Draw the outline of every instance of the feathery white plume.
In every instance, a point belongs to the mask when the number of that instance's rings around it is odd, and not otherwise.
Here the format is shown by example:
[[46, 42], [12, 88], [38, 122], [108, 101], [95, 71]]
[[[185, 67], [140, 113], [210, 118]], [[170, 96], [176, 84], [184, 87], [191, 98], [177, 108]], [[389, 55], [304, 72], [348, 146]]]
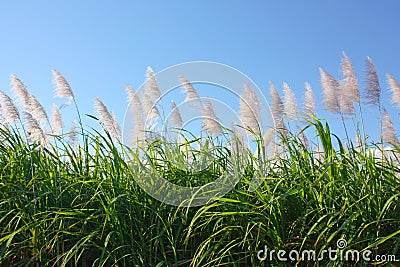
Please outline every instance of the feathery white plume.
[[52, 133], [55, 134], [59, 134], [63, 129], [62, 117], [59, 109], [57, 105], [53, 103], [51, 119], [50, 121]]
[[390, 90], [392, 94], [392, 103], [397, 104], [397, 108], [400, 108], [400, 83], [395, 80], [390, 74], [387, 74], [387, 82], [389, 85]]
[[366, 104], [373, 105], [380, 105], [380, 102], [381, 90], [377, 73], [374, 65], [370, 57], [367, 57], [366, 62], [366, 76], [365, 80], [367, 87], [366, 85], [365, 92]]
[[160, 117], [160, 114], [157, 108], [151, 98], [148, 94], [144, 92], [142, 96], [142, 108], [144, 112], [145, 117], [148, 119], [156, 119]]
[[156, 77], [156, 76], [153, 70], [150, 66], [147, 67], [146, 78], [145, 89], [144, 89], [146, 93], [154, 103], [160, 100], [161, 98], [161, 94]]
[[172, 108], [170, 117], [171, 123], [175, 125], [176, 128], [181, 129], [182, 129], [183, 125], [183, 120], [180, 113], [179, 109], [173, 100], [171, 100], [171, 108]]
[[352, 64], [350, 60], [344, 51], [343, 50], [343, 55], [341, 65], [341, 70], [343, 77], [343, 78], [340, 83], [341, 83], [341, 90], [346, 97], [347, 98], [352, 102], [356, 102], [356, 103], [360, 104], [360, 95], [359, 90], [358, 81], [353, 68]]
[[115, 132], [115, 138], [120, 139], [121, 137], [121, 129], [117, 119], [113, 110], [111, 114], [112, 120], [113, 128]]
[[218, 136], [222, 134], [222, 128], [216, 116], [214, 108], [211, 99], [207, 97], [206, 102], [202, 110], [203, 115], [204, 117], [202, 126], [203, 130], [204, 130], [210, 133], [214, 136]]
[[95, 100], [95, 108], [97, 113], [100, 117], [100, 123], [104, 130], [108, 132], [113, 138], [120, 138], [120, 132], [118, 132], [118, 130], [119, 126], [115, 125], [113, 118], [111, 114], [106, 107], [102, 101], [96, 97]]
[[383, 127], [383, 141], [387, 143], [390, 143], [396, 146], [400, 147], [400, 143], [397, 137], [396, 138], [396, 133], [391, 119], [386, 109], [384, 109], [384, 115], [382, 119]]
[[53, 77], [53, 82], [55, 86], [55, 96], [61, 98], [65, 98], [70, 100], [74, 98], [74, 95], [71, 88], [69, 84], [66, 80], [59, 72], [54, 69], [52, 69]]
[[354, 106], [354, 101], [349, 97], [347, 95], [346, 91], [342, 90], [343, 89], [339, 87], [337, 91], [339, 100], [340, 110], [343, 114], [348, 115], [354, 115], [356, 114]]
[[23, 108], [27, 108], [29, 105], [29, 94], [25, 86], [19, 78], [15, 75], [11, 75], [10, 78], [12, 86], [12, 90], [14, 95], [17, 99], [17, 101]]
[[307, 82], [305, 82], [305, 89], [306, 89], [304, 97], [305, 106], [304, 107], [304, 112], [306, 116], [310, 116], [311, 115], [315, 117], [316, 115], [316, 107], [313, 92], [311, 85]]
[[141, 102], [138, 96], [135, 92], [133, 88], [129, 85], [127, 85], [126, 88], [127, 96], [128, 94], [127, 100], [129, 104], [130, 111], [132, 112], [135, 117], [142, 117], [143, 115], [142, 103]]
[[272, 83], [273, 82], [269, 82], [270, 86], [271, 102], [272, 102], [271, 109], [276, 129], [280, 129], [284, 128], [283, 122], [283, 118], [284, 106], [282, 101], [276, 88]]
[[30, 113], [23, 111], [24, 117], [24, 123], [26, 126], [27, 138], [29, 142], [44, 143], [46, 142], [45, 136], [43, 131], [38, 122]]
[[335, 114], [336, 113], [340, 113], [340, 105], [338, 97], [339, 93], [338, 91], [339, 87], [339, 83], [338, 82], [332, 75], [327, 72], [326, 72], [321, 68], [319, 68], [320, 72], [322, 89], [323, 93], [323, 104], [325, 105], [325, 109], [330, 112]]
[[30, 94], [29, 97], [29, 105], [26, 110], [31, 114], [33, 118], [37, 120], [42, 124], [46, 123], [48, 120], [48, 116], [44, 108], [41, 104], [36, 97]]
[[19, 78], [15, 74], [10, 76], [12, 86], [12, 90], [18, 102], [23, 108], [23, 109], [31, 114], [33, 118], [37, 120], [42, 124], [46, 123], [48, 121], [48, 117], [46, 112], [44, 108], [35, 96], [34, 96], [27, 91], [26, 87]]
[[126, 91], [128, 95], [127, 99], [129, 103], [129, 107], [131, 112], [133, 113], [134, 119], [134, 126], [132, 130], [131, 142], [133, 145], [137, 145], [141, 142], [145, 140], [145, 124], [143, 118], [143, 114], [144, 114], [141, 101], [131, 86], [127, 85], [126, 87]]
[[340, 107], [341, 113], [348, 115], [354, 115], [356, 114], [354, 106], [354, 102], [360, 104], [360, 98], [358, 86], [358, 82], [351, 62], [347, 56], [344, 51], [341, 64], [341, 69], [343, 77], [339, 84], [338, 92], [339, 96], [338, 96]]
[[294, 94], [286, 82], [283, 83], [284, 103], [284, 114], [285, 118], [289, 121], [293, 121], [293, 120], [297, 119], [298, 115], [297, 110], [297, 103], [296, 98]]
[[100, 116], [99, 120], [102, 125], [107, 131], [111, 132], [110, 129], [112, 126], [112, 117], [110, 113], [104, 104], [100, 99], [96, 97], [95, 100], [95, 107], [94, 105], [97, 114]]
[[189, 106], [193, 109], [202, 109], [202, 103], [200, 97], [198, 93], [191, 83], [181, 74], [180, 76], [179, 74], [179, 79], [183, 87], [185, 94], [186, 92], [185, 102], [189, 102]]
[[[250, 84], [246, 84], [244, 87], [244, 92], [240, 96], [239, 117], [242, 123], [243, 127], [247, 128], [254, 132], [258, 137], [260, 134], [260, 114], [261, 112], [260, 107], [260, 103], [254, 90]], [[252, 134], [248, 132], [248, 136]]]
[[11, 99], [7, 94], [0, 90], [0, 97], [1, 109], [4, 119], [4, 124], [11, 122], [14, 122], [20, 118], [19, 112], [18, 110]]

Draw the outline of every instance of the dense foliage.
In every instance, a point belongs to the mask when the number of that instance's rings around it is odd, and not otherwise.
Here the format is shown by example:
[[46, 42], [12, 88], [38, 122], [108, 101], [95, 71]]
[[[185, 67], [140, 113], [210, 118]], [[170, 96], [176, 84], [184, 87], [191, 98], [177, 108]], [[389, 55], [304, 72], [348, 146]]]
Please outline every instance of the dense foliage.
[[[0, 157], [0, 262], [2, 266], [251, 266], [286, 265], [275, 258], [271, 261], [260, 261], [256, 256], [258, 251], [266, 246], [272, 250], [313, 249], [320, 252], [329, 246], [336, 247], [336, 242], [340, 237], [348, 241], [348, 248], [361, 250], [370, 249], [374, 254], [390, 254], [400, 256], [400, 209], [399, 148], [377, 154], [381, 146], [345, 147], [329, 130], [329, 126], [315, 120], [308, 127], [313, 129], [323, 148], [320, 152], [312, 151], [295, 135], [283, 136], [280, 145], [282, 151], [279, 157], [264, 162], [268, 167], [262, 166], [255, 155], [248, 153], [243, 154], [243, 177], [233, 190], [225, 196], [205, 206], [193, 208], [179, 208], [163, 204], [146, 194], [137, 184], [133, 175], [138, 174], [129, 167], [133, 161], [143, 159], [143, 154], [150, 155], [143, 168], [153, 168], [172, 181], [188, 185], [194, 177], [209, 182], [209, 177], [217, 177], [223, 169], [223, 158], [198, 174], [180, 170], [168, 163], [168, 158], [160, 156], [159, 142], [150, 143], [140, 151], [125, 148], [106, 134], [84, 133], [80, 144], [73, 146], [61, 135], [53, 144], [46, 147], [27, 142], [18, 131], [5, 129], [1, 130]], [[354, 262], [326, 261], [304, 262], [304, 265], [335, 266], [354, 265]], [[252, 193], [247, 190], [254, 175], [262, 175], [262, 185]], [[367, 263], [358, 262], [357, 266], [367, 266]], [[226, 156], [231, 152], [225, 148]]]

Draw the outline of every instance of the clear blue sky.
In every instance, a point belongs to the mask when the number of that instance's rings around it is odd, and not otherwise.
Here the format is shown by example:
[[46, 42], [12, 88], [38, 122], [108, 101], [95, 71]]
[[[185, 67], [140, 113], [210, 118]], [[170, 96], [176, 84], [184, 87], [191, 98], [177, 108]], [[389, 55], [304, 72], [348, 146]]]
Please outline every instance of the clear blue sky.
[[[93, 98], [98, 96], [110, 109], [114, 110], [121, 124], [126, 107], [125, 84], [138, 88], [144, 80], [146, 67], [150, 65], [156, 72], [175, 64], [197, 60], [215, 61], [229, 65], [245, 73], [267, 93], [268, 81], [272, 81], [280, 91], [285, 80], [295, 92], [298, 99], [302, 101], [305, 81], [310, 82], [317, 96], [317, 102], [321, 101], [318, 66], [338, 77], [342, 50], [346, 51], [352, 62], [361, 81], [363, 77], [365, 56], [371, 56], [380, 75], [386, 106], [390, 106], [385, 76], [388, 72], [400, 81], [400, 2], [396, 0], [377, 0], [279, 1], [117, 1], [72, 0], [64, 1], [9, 1], [0, 2], [0, 89], [10, 94], [9, 75], [16, 74], [27, 86], [29, 91], [38, 98], [50, 113], [52, 102], [61, 103], [53, 98], [51, 68], [55, 68], [65, 76], [73, 88], [81, 112], [93, 114]], [[396, 127], [400, 130], [398, 111], [393, 108], [389, 110]], [[376, 112], [369, 115], [371, 129], [376, 128]], [[75, 111], [71, 107], [63, 111], [64, 117]], [[323, 112], [319, 103], [318, 108], [322, 117], [332, 117]]]

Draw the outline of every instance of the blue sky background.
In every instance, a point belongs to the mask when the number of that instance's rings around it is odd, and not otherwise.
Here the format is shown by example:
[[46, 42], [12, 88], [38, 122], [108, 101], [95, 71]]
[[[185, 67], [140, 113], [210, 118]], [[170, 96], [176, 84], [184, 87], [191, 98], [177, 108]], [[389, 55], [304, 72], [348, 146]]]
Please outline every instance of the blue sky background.
[[[396, 128], [400, 129], [398, 111], [390, 107], [385, 74], [389, 73], [400, 82], [400, 2], [396, 0], [375, 1], [370, 0], [356, 1], [341, 0], [319, 1], [227, 1], [96, 1], [92, 0], [40, 1], [0, 1], [0, 90], [10, 93], [9, 74], [16, 74], [50, 112], [52, 103], [62, 103], [53, 98], [51, 68], [55, 68], [65, 76], [73, 88], [81, 113], [94, 114], [93, 105], [96, 96], [115, 112], [121, 124], [126, 108], [125, 83], [137, 88], [144, 82], [146, 67], [150, 65], [156, 72], [175, 64], [197, 60], [214, 61], [229, 65], [248, 75], [269, 97], [268, 82], [272, 81], [280, 91], [285, 80], [296, 94], [298, 100], [303, 101], [304, 81], [310, 81], [317, 99], [319, 115], [332, 121], [335, 117], [322, 111], [318, 66], [339, 78], [341, 54], [344, 49], [354, 64], [362, 88], [366, 55], [371, 57], [380, 75], [384, 104], [389, 110]], [[366, 112], [367, 130], [374, 136], [378, 136], [377, 111]], [[74, 111], [72, 106], [63, 111], [66, 127], [71, 122]], [[342, 135], [342, 130], [338, 127], [334, 131]]]

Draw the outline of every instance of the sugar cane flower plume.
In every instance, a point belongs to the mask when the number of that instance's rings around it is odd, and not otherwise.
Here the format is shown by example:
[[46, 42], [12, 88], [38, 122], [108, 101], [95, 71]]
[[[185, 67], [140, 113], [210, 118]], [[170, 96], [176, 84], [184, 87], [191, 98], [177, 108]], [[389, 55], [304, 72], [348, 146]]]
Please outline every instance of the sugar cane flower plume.
[[52, 114], [51, 116], [50, 123], [52, 134], [54, 134], [56, 135], [61, 133], [63, 129], [63, 125], [62, 118], [60, 111], [57, 105], [53, 103], [52, 110]]
[[186, 94], [185, 100], [184, 101], [189, 103], [189, 107], [193, 109], [195, 109], [202, 110], [203, 106], [201, 100], [201, 99], [197, 91], [189, 81], [181, 74], [180, 73], [179, 78], [180, 82], [183, 87], [183, 90]]
[[307, 117], [312, 116], [316, 117], [316, 106], [314, 98], [313, 91], [311, 85], [307, 82], [305, 82], [305, 89], [306, 89], [304, 97], [304, 110], [303, 108], [304, 115], [307, 119]]
[[203, 121], [202, 126], [203, 130], [209, 133], [214, 136], [218, 136], [222, 134], [222, 128], [215, 113], [214, 107], [210, 98], [207, 97], [205, 103], [205, 104], [202, 110], [202, 114], [204, 118]]
[[46, 142], [46, 138], [42, 128], [40, 126], [38, 122], [29, 112], [23, 111], [24, 119], [24, 124], [26, 128], [26, 132], [28, 141], [31, 142], [43, 144], [47, 143]]
[[383, 131], [383, 141], [386, 143], [394, 145], [397, 147], [400, 147], [400, 143], [396, 135], [396, 131], [395, 130], [391, 119], [389, 114], [385, 108], [384, 110], [384, 116], [382, 117]]
[[48, 116], [44, 108], [41, 104], [36, 97], [31, 94], [29, 94], [29, 104], [27, 108], [26, 107], [26, 111], [30, 113], [34, 119], [35, 119], [41, 124], [39, 125], [44, 125], [47, 121], [48, 123]]
[[360, 106], [360, 95], [359, 91], [358, 80], [356, 76], [354, 71], [353, 66], [349, 58], [343, 50], [342, 56], [341, 69], [341, 70], [343, 77], [344, 78], [340, 81], [340, 85], [342, 93], [350, 102], [355, 102], [359, 104]]
[[113, 110], [111, 113], [113, 127], [115, 132], [114, 133], [115, 138], [120, 139], [121, 137], [121, 129], [115, 114]]
[[243, 89], [243, 93], [240, 95], [239, 104], [239, 117], [241, 121], [243, 127], [249, 130], [248, 135], [253, 135], [253, 132], [256, 136], [260, 136], [261, 132], [260, 131], [261, 126], [260, 125], [260, 117], [261, 111], [260, 102], [253, 88], [250, 84], [246, 84]]
[[323, 103], [326, 110], [334, 114], [337, 114], [341, 112], [339, 100], [338, 96], [339, 94], [339, 83], [332, 75], [325, 71], [321, 68], [319, 68], [320, 72], [321, 81], [323, 96]]
[[11, 75], [10, 78], [12, 87], [11, 89], [19, 105], [21, 105], [24, 111], [29, 112], [32, 116], [35, 119], [42, 125], [48, 122], [48, 116], [44, 108], [37, 98], [33, 95], [28, 92], [25, 85], [23, 83], [16, 75]]
[[144, 89], [146, 93], [153, 103], [156, 103], [161, 100], [161, 92], [159, 87], [158, 84], [156, 76], [153, 70], [150, 66], [147, 67], [146, 78], [145, 89]]
[[12, 100], [7, 94], [0, 90], [0, 98], [1, 112], [3, 116], [4, 119], [3, 124], [16, 122], [20, 117], [20, 116], [19, 112], [17, 108], [14, 104]]
[[59, 98], [63, 98], [67, 99], [71, 101], [74, 97], [73, 91], [72, 90], [69, 84], [65, 78], [57, 71], [54, 69], [52, 69], [53, 78], [53, 82], [55, 87], [55, 96]]
[[381, 89], [377, 72], [373, 63], [370, 57], [367, 57], [366, 62], [366, 71], [365, 84], [366, 82], [365, 92], [366, 104], [371, 105], [375, 105], [380, 106]]
[[146, 128], [146, 130], [150, 131], [150, 132], [154, 131], [154, 130], [158, 123], [158, 119], [160, 118], [160, 114], [158, 109], [152, 99], [146, 91], [142, 91], [142, 106]]
[[174, 127], [178, 129], [182, 129], [183, 125], [183, 120], [180, 112], [178, 107], [174, 101], [175, 100], [171, 100], [171, 111], [170, 120]]
[[103, 129], [109, 133], [112, 138], [119, 139], [120, 139], [121, 132], [120, 134], [120, 128], [116, 120], [108, 110], [107, 108], [101, 100], [96, 97], [95, 100], [95, 107], [96, 111], [100, 118], [100, 122]]
[[389, 86], [389, 88], [392, 94], [392, 100], [391, 102], [396, 105], [400, 110], [400, 83], [393, 77], [389, 74], [386, 75], [387, 79], [387, 82]]
[[296, 120], [298, 116], [297, 107], [297, 103], [296, 98], [293, 92], [290, 88], [288, 84], [285, 82], [283, 83], [284, 101], [284, 116], [287, 120], [288, 121], [292, 121]]
[[139, 97], [134, 90], [130, 85], [126, 85], [127, 100], [129, 105], [129, 113], [130, 111], [133, 115], [134, 121], [134, 126], [131, 135], [131, 143], [135, 145], [139, 144], [139, 142], [144, 140], [145, 138], [145, 123], [143, 118], [144, 114], [142, 106], [142, 104]]
[[26, 87], [20, 79], [15, 75], [11, 75], [10, 78], [11, 83], [12, 87], [11, 89], [14, 95], [15, 98], [16, 96], [17, 103], [23, 107], [25, 109], [27, 109], [30, 103], [30, 95], [27, 90]]
[[271, 110], [276, 130], [280, 130], [284, 129], [283, 115], [284, 113], [284, 106], [282, 101], [276, 88], [273, 84], [271, 81], [269, 86], [271, 98], [272, 105], [271, 106]]

